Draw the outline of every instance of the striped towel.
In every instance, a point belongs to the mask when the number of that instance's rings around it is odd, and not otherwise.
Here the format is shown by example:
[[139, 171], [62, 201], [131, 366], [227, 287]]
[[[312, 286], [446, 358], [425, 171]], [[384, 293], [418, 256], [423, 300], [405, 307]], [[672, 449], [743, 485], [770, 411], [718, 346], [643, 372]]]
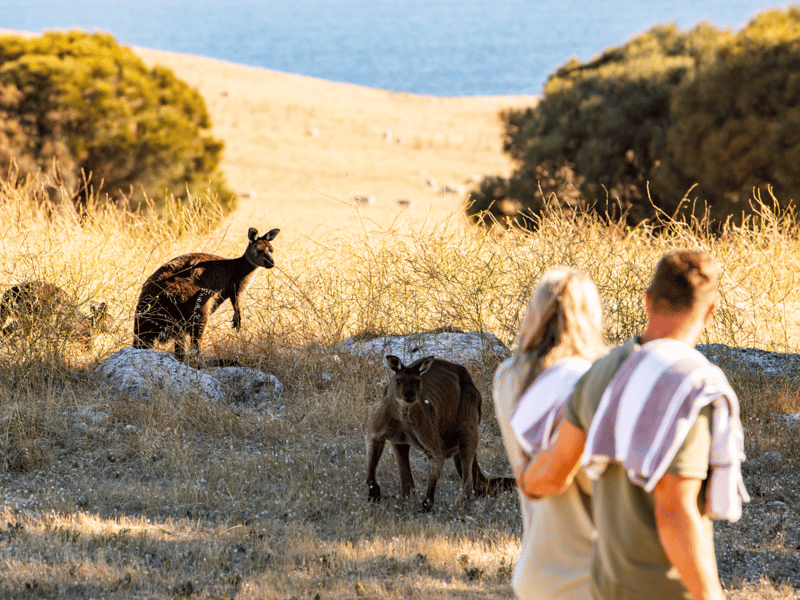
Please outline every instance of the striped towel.
[[548, 447], [552, 436], [559, 423], [571, 393], [580, 377], [587, 371], [591, 364], [588, 360], [577, 357], [570, 357], [558, 361], [540, 374], [523, 393], [510, 419], [511, 426], [520, 445], [527, 454], [532, 455]]
[[741, 504], [750, 501], [741, 476], [741, 463], [744, 459], [743, 434], [737, 397], [722, 371], [694, 349], [677, 340], [661, 339], [645, 344], [625, 361], [605, 390], [588, 432], [582, 460], [588, 474], [596, 480], [612, 460], [626, 468], [631, 481], [650, 493], [665, 473], [703, 407], [712, 404], [710, 475], [707, 492], [707, 512], [711, 518], [735, 522], [741, 515]]

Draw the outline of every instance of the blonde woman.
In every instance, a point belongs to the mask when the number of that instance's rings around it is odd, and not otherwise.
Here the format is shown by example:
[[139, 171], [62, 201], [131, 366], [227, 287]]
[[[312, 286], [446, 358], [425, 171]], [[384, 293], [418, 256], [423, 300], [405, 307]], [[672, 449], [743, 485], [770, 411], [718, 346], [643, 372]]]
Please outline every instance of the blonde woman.
[[[516, 474], [528, 457], [549, 446], [560, 421], [569, 395], [578, 380], [605, 348], [602, 339], [602, 311], [597, 288], [585, 274], [570, 268], [559, 267], [547, 270], [534, 290], [518, 333], [512, 357], [502, 363], [495, 374], [493, 390], [494, 404], [509, 460]], [[591, 519], [591, 482], [581, 470], [573, 483], [560, 495], [534, 500], [520, 492], [523, 532], [520, 554], [514, 568], [513, 589], [520, 599], [590, 600], [590, 565], [596, 532]]]

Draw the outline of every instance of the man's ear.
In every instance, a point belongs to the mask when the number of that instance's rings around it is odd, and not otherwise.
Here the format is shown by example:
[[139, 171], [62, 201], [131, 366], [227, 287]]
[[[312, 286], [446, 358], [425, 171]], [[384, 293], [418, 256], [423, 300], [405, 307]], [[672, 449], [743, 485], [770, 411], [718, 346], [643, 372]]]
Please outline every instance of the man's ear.
[[704, 319], [704, 323], [707, 323], [711, 318], [715, 312], [719, 308], [720, 302], [720, 298], [718, 294], [708, 307], [705, 314]]
[[643, 299], [645, 311], [648, 316], [652, 316], [653, 303], [652, 294], [649, 289], [645, 289], [643, 293]]

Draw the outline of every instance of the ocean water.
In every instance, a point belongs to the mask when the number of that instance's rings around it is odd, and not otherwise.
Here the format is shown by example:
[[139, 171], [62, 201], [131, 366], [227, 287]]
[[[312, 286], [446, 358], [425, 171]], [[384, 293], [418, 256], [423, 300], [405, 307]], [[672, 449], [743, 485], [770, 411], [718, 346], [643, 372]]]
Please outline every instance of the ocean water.
[[722, 28], [739, 29], [759, 12], [773, 7], [784, 8], [791, 4], [754, 0], [562, 0], [558, 2], [538, 2], [534, 0], [291, 0], [240, 0], [233, 3], [211, 0], [0, 0], [0, 28], [37, 32], [52, 29], [74, 28], [111, 32], [120, 43], [220, 58], [228, 61], [384, 89], [440, 96], [463, 96], [493, 94], [540, 94], [547, 76], [573, 56], [586, 61], [610, 46], [618, 45], [657, 24], [673, 22], [685, 30], [704, 20]]

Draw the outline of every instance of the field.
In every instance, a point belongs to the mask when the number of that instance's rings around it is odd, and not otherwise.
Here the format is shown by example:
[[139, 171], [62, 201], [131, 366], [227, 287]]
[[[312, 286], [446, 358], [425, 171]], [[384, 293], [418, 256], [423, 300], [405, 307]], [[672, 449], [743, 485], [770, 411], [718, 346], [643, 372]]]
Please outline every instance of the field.
[[[197, 58], [141, 51], [146, 60], [165, 63], [206, 95], [218, 135], [226, 141], [225, 172], [232, 187], [246, 194], [237, 213], [217, 226], [193, 207], [173, 209], [166, 218], [136, 217], [96, 208], [82, 221], [66, 208], [48, 209], [35, 186], [15, 181], [0, 182], [0, 284], [43, 278], [58, 284], [86, 310], [90, 302], [109, 301], [115, 321], [109, 332], [99, 335], [90, 352], [45, 324], [23, 336], [7, 338], [0, 352], [0, 480], [2, 496], [0, 596], [12, 598], [447, 598], [511, 598], [510, 573], [517, 555], [521, 525], [515, 494], [478, 499], [455, 511], [456, 469], [446, 466], [432, 514], [417, 513], [420, 498], [400, 499], [395, 467], [387, 452], [377, 473], [387, 499], [377, 505], [366, 504], [364, 424], [387, 372], [384, 364], [338, 353], [331, 344], [353, 334], [412, 333], [445, 326], [490, 331], [510, 345], [532, 286], [546, 267], [567, 263], [593, 276], [604, 298], [608, 341], [613, 344], [638, 331], [644, 320], [639, 296], [660, 253], [674, 247], [704, 247], [723, 265], [723, 304], [703, 341], [790, 352], [800, 349], [798, 274], [800, 270], [800, 233], [788, 219], [765, 212], [748, 226], [711, 238], [701, 226], [675, 226], [658, 237], [581, 216], [547, 215], [537, 234], [486, 234], [468, 227], [461, 214], [462, 195], [437, 192], [427, 181], [461, 184], [472, 175], [506, 173], [511, 166], [500, 151], [499, 108], [534, 99], [432, 99], [333, 84]], [[270, 415], [158, 393], [147, 403], [127, 402], [97, 385], [93, 368], [113, 351], [130, 344], [133, 309], [143, 279], [164, 261], [188, 251], [241, 255], [247, 227], [281, 228], [275, 269], [261, 273], [246, 294], [241, 333], [230, 330], [231, 309], [226, 305], [213, 317], [201, 359], [232, 358], [275, 375], [284, 383], [283, 413]], [[742, 402], [748, 459], [744, 474], [753, 499], [739, 523], [717, 525], [716, 544], [721, 573], [730, 599], [797, 598], [800, 585], [799, 485], [800, 437], [781, 417], [800, 410], [796, 372], [771, 378], [731, 367], [730, 376]], [[490, 475], [509, 475], [491, 404], [491, 379], [499, 357], [468, 365], [484, 397], [480, 460]], [[418, 484], [424, 480], [425, 462], [417, 451], [412, 462]], [[375, 203], [361, 206], [352, 195], [374, 195]]]
[[[211, 59], [137, 48], [146, 63], [167, 65], [204, 95], [211, 115], [215, 134], [227, 143], [222, 167], [232, 188], [242, 194], [236, 224], [247, 223], [266, 230], [277, 226], [296, 235], [320, 236], [344, 227], [361, 228], [366, 220], [388, 223], [400, 215], [426, 215], [437, 221], [461, 209], [464, 193], [441, 193], [444, 186], [462, 187], [469, 178], [510, 172], [511, 164], [501, 150], [499, 109], [535, 105], [536, 97], [511, 97], [439, 98], [391, 92], [281, 73]], [[367, 205], [354, 201], [354, 196], [371, 197], [375, 203]]]

